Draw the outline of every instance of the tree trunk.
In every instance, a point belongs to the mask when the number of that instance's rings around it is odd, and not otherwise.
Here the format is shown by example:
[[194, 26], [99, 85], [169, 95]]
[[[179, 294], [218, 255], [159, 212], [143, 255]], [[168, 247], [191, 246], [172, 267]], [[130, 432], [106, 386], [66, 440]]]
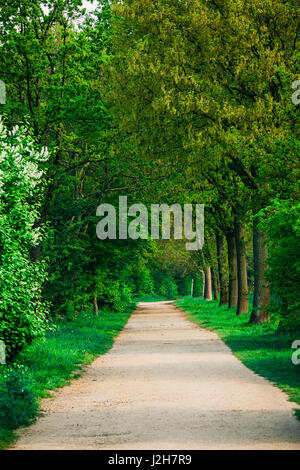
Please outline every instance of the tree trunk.
[[98, 316], [99, 311], [98, 306], [97, 298], [97, 294], [95, 292], [93, 301], [94, 307], [94, 315], [97, 316]]
[[237, 258], [237, 264], [238, 286], [238, 296], [237, 309], [236, 314], [238, 315], [248, 313], [249, 308], [248, 303], [248, 293], [247, 270], [247, 263], [245, 242], [244, 235], [244, 224], [235, 219], [235, 235]]
[[253, 245], [254, 267], [254, 285], [253, 308], [251, 315], [250, 322], [251, 323], [257, 324], [269, 321], [269, 314], [266, 307], [269, 305], [269, 287], [266, 280], [267, 266], [267, 255], [268, 257], [266, 242], [266, 233], [258, 229], [258, 223], [256, 219], [254, 219], [253, 230]]
[[211, 269], [210, 267], [206, 267], [204, 268], [205, 278], [205, 283], [204, 296], [205, 300], [210, 301], [212, 300], [212, 282], [211, 273]]
[[228, 255], [229, 277], [229, 296], [228, 309], [237, 307], [238, 293], [238, 289], [237, 266], [237, 261], [236, 248], [235, 237], [234, 232], [229, 232], [231, 233], [226, 234], [226, 237], [228, 249]]
[[219, 300], [219, 282], [217, 269], [214, 267], [213, 266], [211, 270], [212, 278], [213, 298], [215, 300]]
[[225, 257], [224, 242], [224, 238], [222, 234], [219, 233], [216, 235], [217, 249], [218, 266], [220, 285], [220, 299], [219, 306], [225, 305], [228, 304], [228, 288], [226, 280], [225, 269]]
[[204, 297], [205, 293], [205, 274], [203, 270], [201, 270], [202, 280], [202, 295], [200, 296]]
[[194, 279], [192, 279], [191, 284], [191, 297], [195, 296], [194, 295]]

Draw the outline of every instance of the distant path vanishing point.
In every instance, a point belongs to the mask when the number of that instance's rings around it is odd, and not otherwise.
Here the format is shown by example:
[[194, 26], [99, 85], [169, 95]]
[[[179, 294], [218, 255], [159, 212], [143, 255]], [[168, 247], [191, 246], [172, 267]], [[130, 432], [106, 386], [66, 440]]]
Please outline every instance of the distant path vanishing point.
[[35, 424], [20, 431], [20, 437], [13, 449], [127, 449], [181, 450], [200, 449], [300, 449], [300, 426], [292, 411], [297, 405], [288, 401], [287, 395], [271, 384], [248, 369], [236, 358], [216, 334], [194, 325], [170, 302], [141, 303], [117, 339], [112, 349], [87, 367], [81, 378], [73, 381], [70, 385], [56, 391], [53, 398], [43, 400], [42, 407], [44, 414]]

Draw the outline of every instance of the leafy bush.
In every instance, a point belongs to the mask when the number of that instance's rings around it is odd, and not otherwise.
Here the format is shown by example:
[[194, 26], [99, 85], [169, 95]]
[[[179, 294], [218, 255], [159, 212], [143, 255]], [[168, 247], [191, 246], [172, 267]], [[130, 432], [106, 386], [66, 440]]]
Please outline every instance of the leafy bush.
[[172, 279], [168, 278], [164, 278], [166, 279], [163, 279], [161, 285], [160, 285], [158, 293], [163, 296], [169, 299], [173, 299], [177, 297], [178, 296], [178, 292], [177, 287], [175, 283]]
[[26, 129], [15, 127], [10, 133], [0, 121], [0, 161], [1, 165], [0, 178], [0, 339], [6, 343], [7, 354], [9, 360], [35, 338], [44, 332], [46, 325], [47, 304], [41, 299], [41, 287], [45, 278], [45, 266], [43, 262], [35, 263], [31, 262], [29, 253], [39, 242], [41, 238], [41, 229], [34, 226], [39, 217], [40, 202], [43, 191], [41, 166], [47, 161], [47, 152], [43, 150], [37, 150], [35, 142]]
[[136, 289], [136, 294], [137, 296], [150, 295], [154, 293], [154, 284], [152, 276], [150, 270], [144, 266], [140, 267], [135, 273], [134, 271], [134, 281]]
[[116, 312], [123, 312], [127, 310], [133, 303], [132, 296], [132, 292], [130, 288], [126, 283], [127, 282], [118, 279], [114, 279], [109, 273], [104, 273], [98, 275], [97, 285], [98, 297], [98, 304], [100, 308], [111, 311]]
[[38, 407], [36, 396], [32, 390], [30, 384], [31, 379], [27, 368], [21, 365], [16, 365], [13, 367], [8, 367], [1, 376], [0, 385], [0, 427], [5, 429], [12, 430], [17, 428], [17, 427], [30, 424], [35, 418]]
[[183, 277], [185, 278], [180, 278], [177, 283], [178, 285], [178, 291], [180, 296], [189, 296], [191, 293], [191, 282], [192, 278], [190, 277]]
[[193, 293], [194, 297], [199, 297], [203, 295], [203, 286], [202, 277], [195, 277], [194, 282], [194, 291]]

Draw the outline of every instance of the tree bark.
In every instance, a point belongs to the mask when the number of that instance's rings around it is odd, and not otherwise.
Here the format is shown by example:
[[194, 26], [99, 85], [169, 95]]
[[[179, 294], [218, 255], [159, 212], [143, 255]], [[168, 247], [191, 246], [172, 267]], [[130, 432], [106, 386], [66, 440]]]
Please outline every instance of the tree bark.
[[238, 295], [238, 289], [237, 266], [237, 260], [236, 247], [234, 231], [226, 234], [226, 237], [228, 249], [228, 255], [229, 277], [229, 296], [228, 309], [237, 307]]
[[214, 267], [211, 268], [212, 280], [213, 298], [215, 300], [219, 300], [219, 282], [217, 269]]
[[205, 279], [205, 283], [204, 296], [205, 300], [210, 301], [212, 300], [212, 282], [211, 271], [211, 267], [205, 267], [204, 269]]
[[93, 301], [94, 307], [94, 315], [97, 316], [98, 316], [99, 311], [97, 298], [97, 294], [95, 292]]
[[254, 267], [254, 285], [253, 308], [250, 319], [250, 323], [257, 324], [269, 321], [269, 314], [266, 307], [269, 305], [269, 287], [266, 278], [267, 268], [267, 257], [268, 255], [266, 243], [266, 233], [262, 231], [258, 228], [258, 223], [256, 219], [254, 219], [253, 230], [253, 245]]
[[205, 293], [205, 274], [203, 270], [201, 270], [202, 280], [202, 295], [200, 296], [204, 297]]
[[225, 305], [228, 304], [228, 286], [226, 281], [225, 268], [225, 263], [226, 263], [225, 259], [224, 240], [224, 236], [220, 233], [216, 234], [217, 250], [218, 266], [220, 285], [220, 297], [219, 306]]
[[248, 303], [248, 293], [247, 270], [247, 263], [245, 242], [244, 233], [244, 224], [240, 222], [236, 219], [234, 224], [235, 226], [235, 239], [236, 243], [237, 263], [238, 287], [238, 294], [237, 309], [236, 314], [238, 315], [248, 313], [249, 308]]

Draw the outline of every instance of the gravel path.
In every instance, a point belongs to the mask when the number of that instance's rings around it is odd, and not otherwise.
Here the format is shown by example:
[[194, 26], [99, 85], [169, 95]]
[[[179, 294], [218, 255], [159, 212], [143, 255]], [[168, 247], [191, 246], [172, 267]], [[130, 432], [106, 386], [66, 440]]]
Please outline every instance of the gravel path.
[[54, 398], [42, 400], [42, 409], [44, 414], [35, 424], [22, 430], [14, 449], [166, 449], [170, 450], [211, 449], [300, 449], [300, 427], [291, 410], [297, 406], [287, 401], [287, 396], [264, 379], [256, 375], [235, 358], [217, 335], [193, 324], [169, 302], [141, 303], [109, 352], [95, 360], [85, 371], [82, 377], [56, 392]]

